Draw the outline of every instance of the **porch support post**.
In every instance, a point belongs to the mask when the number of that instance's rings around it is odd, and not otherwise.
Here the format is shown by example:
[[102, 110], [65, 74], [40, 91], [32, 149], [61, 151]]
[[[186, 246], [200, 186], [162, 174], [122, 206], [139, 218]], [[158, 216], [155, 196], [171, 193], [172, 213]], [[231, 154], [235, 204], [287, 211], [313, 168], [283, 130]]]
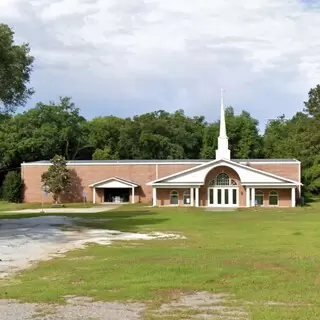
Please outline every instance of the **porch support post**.
[[153, 187], [153, 205], [154, 207], [157, 206], [157, 191], [156, 187]]
[[193, 208], [194, 204], [194, 188], [190, 188], [190, 204]]
[[196, 187], [195, 190], [195, 207], [199, 207], [199, 187]]
[[250, 201], [250, 188], [248, 187], [246, 187], [246, 207], [250, 207], [251, 206]]
[[292, 207], [296, 207], [296, 189], [294, 186], [291, 190], [291, 205]]
[[252, 196], [251, 194], [252, 197], [251, 199], [252, 201], [252, 207], [256, 206], [255, 205], [255, 188], [250, 189], [252, 190], [251, 192]]
[[96, 189], [97, 188], [93, 187], [93, 204], [97, 203], [96, 202]]
[[136, 203], [135, 202], [135, 191], [133, 186], [132, 189], [132, 197], [131, 201], [132, 199], [132, 204]]

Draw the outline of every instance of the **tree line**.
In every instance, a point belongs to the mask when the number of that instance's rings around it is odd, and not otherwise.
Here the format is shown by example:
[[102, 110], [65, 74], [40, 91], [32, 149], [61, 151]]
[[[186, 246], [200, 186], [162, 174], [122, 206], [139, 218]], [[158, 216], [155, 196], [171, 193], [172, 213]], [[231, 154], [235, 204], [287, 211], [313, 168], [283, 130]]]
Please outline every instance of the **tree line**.
[[[96, 117], [91, 120], [86, 120], [69, 97], [62, 97], [57, 103], [52, 102], [47, 104], [39, 103], [34, 107], [22, 113], [13, 115], [7, 115], [0, 120], [0, 170], [4, 172], [12, 169], [19, 168], [22, 162], [52, 159], [56, 155], [60, 155], [69, 160], [80, 160], [151, 159], [214, 159], [219, 131], [219, 121], [209, 123], [203, 116], [191, 117], [187, 116], [182, 109], [172, 113], [161, 110], [136, 116], [132, 118], [124, 118], [113, 116]], [[297, 113], [290, 119], [281, 116], [274, 120], [269, 121], [263, 134], [259, 134], [258, 121], [245, 110], [236, 115], [232, 107], [226, 107], [226, 121], [228, 130], [229, 142], [232, 157], [236, 159], [269, 158], [296, 158], [302, 161], [302, 176], [308, 192], [319, 195], [320, 189], [320, 113], [312, 111], [313, 100], [320, 98], [320, 85], [310, 91], [305, 110]]]
[[[8, 26], [0, 24], [0, 183], [8, 172], [19, 169], [22, 162], [53, 159], [56, 154], [70, 160], [156, 159], [214, 159], [219, 131], [219, 121], [209, 122], [202, 116], [191, 117], [186, 115], [182, 109], [172, 112], [161, 110], [125, 118], [114, 116], [97, 117], [90, 120], [85, 119], [70, 97], [62, 97], [56, 102], [39, 102], [33, 108], [21, 113], [15, 113], [17, 107], [23, 105], [35, 90], [28, 87], [34, 59], [30, 56], [28, 44], [16, 45], [13, 40], [14, 34]], [[259, 134], [259, 122], [247, 110], [236, 115], [232, 106], [226, 107], [226, 118], [229, 141], [232, 157], [236, 159], [269, 158], [298, 158], [302, 163], [302, 177], [305, 192], [315, 195], [320, 195], [320, 84], [309, 90], [308, 98], [303, 108], [290, 119], [281, 114], [277, 119], [269, 121], [263, 134]]]

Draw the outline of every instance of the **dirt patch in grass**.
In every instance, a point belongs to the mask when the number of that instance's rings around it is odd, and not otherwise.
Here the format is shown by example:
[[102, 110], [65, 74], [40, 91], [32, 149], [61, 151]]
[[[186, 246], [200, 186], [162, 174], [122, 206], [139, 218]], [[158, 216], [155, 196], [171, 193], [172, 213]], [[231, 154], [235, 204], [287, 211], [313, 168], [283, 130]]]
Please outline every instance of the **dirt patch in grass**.
[[242, 307], [232, 306], [230, 304], [230, 295], [226, 294], [217, 294], [206, 292], [197, 292], [191, 294], [183, 295], [179, 298], [169, 303], [162, 304], [159, 309], [153, 311], [153, 319], [169, 318], [176, 319], [183, 317], [183, 319], [210, 319], [217, 317], [222, 320], [232, 319], [237, 320], [243, 320], [248, 319], [248, 314]]
[[66, 298], [66, 305], [59, 305], [39, 304], [25, 303], [21, 304], [15, 301], [9, 300], [0, 300], [0, 313], [4, 320], [28, 320], [30, 319], [40, 320], [88, 320], [92, 319], [99, 320], [121, 320], [125, 319], [130, 320], [142, 320], [142, 313], [146, 308], [144, 304], [130, 303], [125, 304], [116, 302], [95, 302], [86, 297], [74, 297], [70, 296]]
[[227, 260], [222, 263], [225, 265], [238, 265], [239, 263], [239, 261], [233, 260]]
[[122, 320], [165, 319], [211, 319], [215, 316], [222, 320], [232, 319], [235, 320], [243, 320], [248, 319], [247, 313], [241, 308], [227, 305], [228, 294], [216, 294], [205, 292], [199, 292], [182, 296], [181, 290], [171, 289], [157, 290], [157, 293], [166, 294], [177, 297], [169, 303], [165, 303], [156, 308], [147, 310], [147, 305], [142, 303], [99, 302], [95, 301], [88, 297], [65, 296], [65, 304], [60, 305], [56, 304], [47, 304], [19, 303], [14, 300], [0, 300], [0, 314], [7, 320], [27, 320], [31, 319], [54, 320], [85, 320], [91, 319], [100, 320]]
[[285, 266], [283, 266], [279, 264], [274, 264], [259, 262], [258, 262], [253, 265], [254, 267], [254, 268], [266, 270], [286, 270], [287, 272], [288, 268]]
[[78, 261], [87, 260], [91, 260], [95, 258], [94, 256], [79, 256], [77, 257], [68, 257], [67, 260], [72, 261]]
[[160, 295], [161, 296], [181, 296], [183, 293], [183, 291], [178, 289], [158, 289], [160, 290], [156, 290], [152, 293]]

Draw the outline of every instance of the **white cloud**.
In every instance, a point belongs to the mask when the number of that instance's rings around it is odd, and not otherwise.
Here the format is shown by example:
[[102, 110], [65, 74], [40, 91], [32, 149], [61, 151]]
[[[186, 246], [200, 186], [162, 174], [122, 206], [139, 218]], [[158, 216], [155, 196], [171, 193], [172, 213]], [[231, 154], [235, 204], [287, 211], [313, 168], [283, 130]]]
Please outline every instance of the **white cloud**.
[[[320, 41], [318, 34], [320, 23], [320, 8], [297, 0], [173, 0], [47, 0], [0, 0], [0, 18], [14, 27], [18, 37], [30, 42], [38, 67], [33, 76], [37, 91], [47, 92], [52, 83], [42, 81], [52, 74], [59, 75], [64, 88], [68, 88], [72, 96], [81, 103], [81, 99], [113, 101], [134, 100], [135, 105], [143, 105], [147, 102], [160, 108], [170, 109], [185, 108], [189, 114], [203, 113], [210, 118], [214, 118], [211, 111], [216, 111], [220, 86], [227, 88], [226, 101], [235, 105], [238, 112], [244, 106], [256, 117], [264, 120], [286, 112], [290, 115], [300, 109], [310, 87], [317, 84], [320, 67]], [[141, 109], [136, 112], [146, 111]]]

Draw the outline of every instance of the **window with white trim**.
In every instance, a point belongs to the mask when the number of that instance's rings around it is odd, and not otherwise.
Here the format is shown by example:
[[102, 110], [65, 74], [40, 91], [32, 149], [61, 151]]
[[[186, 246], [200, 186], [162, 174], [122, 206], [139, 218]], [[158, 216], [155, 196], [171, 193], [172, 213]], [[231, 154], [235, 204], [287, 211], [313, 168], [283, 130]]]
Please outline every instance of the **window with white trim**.
[[237, 186], [237, 184], [235, 180], [230, 178], [226, 173], [221, 173], [217, 175], [216, 179], [209, 182], [209, 186]]
[[170, 196], [170, 204], [173, 205], [178, 205], [179, 203], [179, 195], [177, 191], [171, 191]]
[[264, 193], [260, 190], [256, 190], [255, 195], [255, 204], [258, 206], [263, 206], [264, 204]]
[[279, 201], [279, 199], [278, 192], [274, 191], [271, 191], [269, 194], [269, 206], [277, 206]]
[[185, 192], [184, 190], [183, 197], [183, 204], [186, 205], [190, 205], [191, 201], [190, 192], [190, 190], [186, 190]]

